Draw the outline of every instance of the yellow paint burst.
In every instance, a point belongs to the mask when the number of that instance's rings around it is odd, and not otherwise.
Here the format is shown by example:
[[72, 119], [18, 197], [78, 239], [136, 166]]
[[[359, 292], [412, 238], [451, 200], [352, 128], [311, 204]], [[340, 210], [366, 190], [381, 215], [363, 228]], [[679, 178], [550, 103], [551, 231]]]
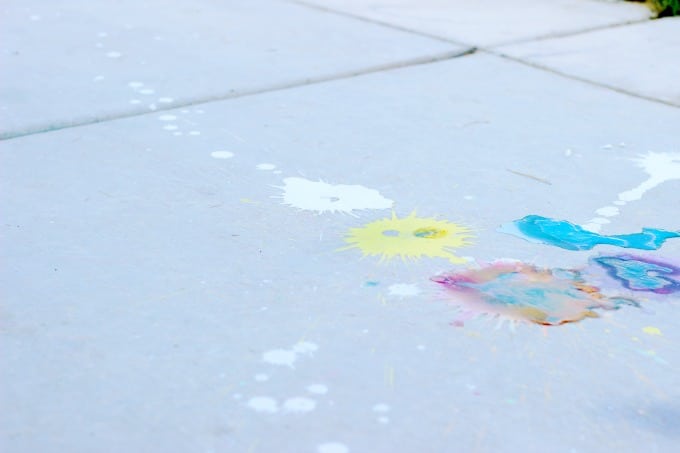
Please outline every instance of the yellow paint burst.
[[393, 211], [391, 218], [385, 218], [370, 223], [362, 227], [350, 229], [345, 240], [350, 245], [340, 250], [359, 248], [365, 256], [381, 256], [381, 262], [400, 256], [403, 260], [410, 259], [414, 260], [423, 257], [441, 257], [457, 264], [467, 261], [451, 253], [453, 249], [469, 245], [468, 239], [472, 237], [469, 229], [446, 221], [433, 218], [418, 218], [415, 211], [405, 218], [398, 218]]
[[657, 335], [661, 336], [662, 334], [660, 329], [656, 327], [651, 326], [647, 326], [642, 329], [643, 331], [644, 332], [649, 335]]

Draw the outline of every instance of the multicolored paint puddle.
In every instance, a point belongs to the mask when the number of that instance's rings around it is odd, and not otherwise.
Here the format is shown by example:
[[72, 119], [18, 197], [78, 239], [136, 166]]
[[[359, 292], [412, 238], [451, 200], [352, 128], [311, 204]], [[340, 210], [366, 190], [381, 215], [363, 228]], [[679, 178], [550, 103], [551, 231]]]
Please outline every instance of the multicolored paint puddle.
[[531, 242], [547, 244], [570, 250], [589, 250], [598, 245], [611, 245], [626, 248], [631, 248], [643, 250], [655, 250], [661, 247], [667, 239], [680, 237], [680, 232], [649, 228], [643, 228], [642, 232], [622, 235], [604, 235], [584, 229], [580, 226], [564, 220], [557, 220], [535, 215], [529, 215], [523, 218], [510, 223], [501, 225], [498, 231], [516, 236]]
[[438, 257], [447, 259], [451, 262], [458, 264], [467, 261], [463, 258], [459, 257], [452, 253], [454, 249], [469, 245], [469, 240], [472, 236], [468, 228], [444, 220], [418, 217], [415, 212], [404, 218], [398, 218], [394, 212], [391, 217], [378, 220], [359, 228], [350, 228], [345, 240], [350, 245], [339, 250], [360, 249], [364, 256], [381, 256], [380, 262], [389, 260], [398, 256], [403, 260], [414, 260], [424, 257]]
[[604, 268], [609, 276], [629, 290], [651, 292], [658, 294], [668, 294], [680, 292], [680, 268], [673, 265], [652, 259], [627, 255], [618, 255], [616, 256], [603, 256], [591, 259], [591, 261]]
[[639, 306], [634, 300], [617, 297], [608, 297], [601, 293], [599, 288], [587, 284], [579, 270], [540, 268], [526, 263], [505, 261], [495, 261], [480, 269], [443, 274], [430, 278], [444, 289], [446, 298], [458, 306], [460, 310], [454, 324], [462, 325], [464, 321], [481, 316], [495, 317], [516, 322], [533, 323], [548, 326], [553, 326], [581, 321], [586, 318], [596, 318], [600, 315], [594, 310], [616, 310], [624, 305]]

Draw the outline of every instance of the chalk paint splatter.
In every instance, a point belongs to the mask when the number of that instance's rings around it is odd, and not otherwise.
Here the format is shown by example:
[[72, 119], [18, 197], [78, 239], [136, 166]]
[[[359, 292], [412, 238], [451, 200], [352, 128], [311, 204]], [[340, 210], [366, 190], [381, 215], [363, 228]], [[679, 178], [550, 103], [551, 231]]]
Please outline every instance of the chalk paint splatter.
[[469, 240], [472, 236], [469, 229], [447, 221], [433, 218], [419, 218], [415, 212], [404, 218], [398, 218], [394, 212], [391, 217], [378, 220], [359, 228], [351, 228], [344, 240], [351, 245], [340, 249], [345, 250], [356, 248], [360, 249], [364, 256], [381, 256], [381, 262], [386, 261], [398, 256], [404, 261], [408, 259], [414, 260], [423, 257], [438, 257], [447, 259], [453, 263], [462, 263], [467, 261], [453, 254], [454, 249], [469, 245]]
[[402, 297], [411, 297], [416, 296], [420, 294], [420, 289], [417, 285], [413, 284], [398, 283], [389, 286], [388, 291], [390, 296]]
[[301, 342], [298, 343], [290, 349], [275, 349], [264, 352], [261, 360], [270, 364], [283, 366], [287, 366], [293, 369], [298, 357], [304, 355], [311, 356], [319, 348], [316, 344], [309, 342]]
[[346, 185], [342, 184], [336, 185], [329, 184], [322, 181], [312, 181], [298, 177], [284, 178], [284, 186], [280, 187], [283, 191], [283, 204], [303, 210], [315, 211], [320, 214], [328, 212], [332, 213], [339, 212], [355, 215], [354, 211], [370, 209], [388, 209], [393, 205], [393, 201], [384, 197], [376, 190], [367, 188], [360, 185]]
[[647, 291], [659, 294], [668, 294], [680, 291], [680, 268], [670, 264], [646, 258], [629, 255], [619, 255], [615, 256], [600, 256], [591, 260], [604, 268], [609, 276], [619, 282], [625, 287], [633, 291]]
[[588, 250], [597, 245], [608, 245], [645, 250], [655, 250], [661, 247], [666, 240], [670, 238], [680, 237], [680, 232], [675, 232], [659, 229], [645, 228], [639, 233], [620, 235], [604, 235], [584, 229], [580, 226], [564, 220], [557, 220], [535, 215], [530, 215], [518, 220], [501, 226], [498, 231], [516, 236], [532, 242], [552, 245], [569, 250]]
[[600, 317], [595, 310], [617, 310], [623, 305], [639, 306], [633, 300], [622, 298], [609, 298], [600, 293], [599, 288], [587, 285], [579, 271], [564, 269], [544, 269], [525, 263], [505, 261], [496, 261], [481, 269], [437, 275], [431, 279], [443, 287], [448, 298], [459, 307], [459, 315], [453, 324], [460, 325], [466, 320], [481, 316], [496, 317], [506, 320], [552, 326], [581, 321], [586, 318]]
[[[649, 176], [649, 178], [633, 189], [620, 193], [617, 200], [612, 203], [615, 205], [622, 206], [631, 201], [640, 200], [646, 192], [668, 181], [675, 180], [680, 180], [680, 153], [659, 153], [651, 152], [646, 155], [633, 159], [639, 167], [643, 169]], [[613, 217], [619, 214], [619, 208], [615, 206], [606, 206], [596, 210], [596, 214], [599, 216], [589, 220], [583, 227], [587, 230], [598, 232], [603, 224], [610, 223], [609, 218]]]

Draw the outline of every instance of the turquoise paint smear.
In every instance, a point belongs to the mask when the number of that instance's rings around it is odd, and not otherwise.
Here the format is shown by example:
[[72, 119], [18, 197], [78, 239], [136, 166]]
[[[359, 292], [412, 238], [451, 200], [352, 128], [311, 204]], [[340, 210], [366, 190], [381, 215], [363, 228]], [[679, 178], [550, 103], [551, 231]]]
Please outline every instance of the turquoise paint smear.
[[660, 294], [668, 294], [680, 291], [680, 268], [674, 266], [669, 264], [638, 257], [627, 255], [621, 255], [617, 256], [605, 256], [592, 259], [605, 269], [610, 276], [622, 283], [625, 287], [634, 291], [648, 291]]
[[631, 248], [643, 250], [658, 250], [667, 239], [680, 237], [680, 232], [649, 228], [643, 228], [642, 232], [622, 235], [604, 235], [584, 229], [580, 226], [564, 220], [557, 220], [535, 215], [529, 215], [519, 220], [499, 226], [498, 231], [520, 237], [531, 242], [547, 244], [570, 250], [589, 250], [598, 245], [611, 245], [626, 248]]

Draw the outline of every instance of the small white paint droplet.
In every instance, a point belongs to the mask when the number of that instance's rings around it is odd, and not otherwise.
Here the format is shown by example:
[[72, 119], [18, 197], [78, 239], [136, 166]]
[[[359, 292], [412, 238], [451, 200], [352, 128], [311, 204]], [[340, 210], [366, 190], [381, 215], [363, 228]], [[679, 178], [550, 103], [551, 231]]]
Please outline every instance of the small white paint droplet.
[[613, 147], [613, 145], [609, 144], [602, 146], [601, 149], [612, 149]]
[[136, 89], [141, 88], [144, 84], [141, 82], [137, 81], [133, 81], [128, 83], [128, 86], [134, 89]]
[[382, 424], [388, 424], [390, 420], [389, 417], [383, 416], [377, 418], [378, 422]]
[[280, 365], [287, 366], [292, 368], [297, 357], [296, 351], [281, 349], [274, 349], [276, 350], [271, 350], [264, 353], [262, 358], [265, 362], [276, 365]]
[[166, 130], [174, 130], [178, 129], [178, 126], [173, 124], [170, 124], [163, 126], [163, 129]]
[[301, 413], [313, 411], [316, 406], [316, 402], [311, 399], [303, 397], [294, 397], [286, 400], [283, 405], [284, 410], [287, 412]]
[[566, 149], [564, 153], [564, 155], [568, 157], [572, 155], [573, 153], [574, 152], [570, 149]]
[[341, 443], [335, 442], [327, 442], [329, 443], [324, 443], [317, 446], [317, 453], [349, 453], [349, 450], [347, 446]]
[[29, 17], [31, 21], [37, 21], [41, 20], [41, 16], [37, 15], [32, 15]]
[[141, 100], [136, 99], [132, 99], [128, 102], [131, 104], [140, 104], [141, 102]]
[[307, 389], [310, 393], [319, 394], [326, 394], [328, 391], [328, 387], [322, 384], [314, 384], [309, 386], [308, 385]]
[[160, 97], [158, 100], [158, 102], [163, 103], [172, 103], [174, 100], [174, 98], [170, 97]]
[[407, 284], [401, 283], [399, 284], [393, 284], [388, 287], [389, 295], [391, 296], [406, 297], [417, 296], [421, 292], [418, 286], [414, 284]]
[[111, 59], [120, 58], [122, 55], [122, 53], [117, 51], [109, 51], [111, 52], [107, 52], [106, 55], [109, 58], [113, 58]]
[[177, 116], [169, 114], [163, 114], [165, 115], [161, 115], [157, 118], [161, 121], [173, 121], [177, 119]]
[[386, 404], [382, 403], [380, 403], [373, 406], [373, 411], [378, 412], [386, 412], [390, 411], [390, 406]]
[[101, 32], [97, 33], [97, 36], [101, 38], [103, 38], [108, 37], [108, 33], [104, 32]]
[[270, 413], [274, 413], [278, 412], [278, 404], [276, 400], [272, 398], [268, 397], [258, 396], [250, 399], [247, 404], [250, 408], [258, 412]]
[[465, 200], [473, 200], [475, 197], [471, 195], [467, 195], [463, 197]]
[[153, 111], [157, 110], [157, 108], [156, 104], [153, 103], [148, 105], [148, 108]]
[[293, 351], [299, 354], [311, 354], [317, 350], [318, 350], [318, 346], [314, 343], [310, 342], [303, 342], [305, 341], [297, 343], [293, 348]]
[[269, 376], [268, 375], [263, 373], [259, 373], [254, 376], [254, 379], [259, 382], [263, 382], [269, 380]]
[[229, 151], [215, 151], [210, 154], [212, 158], [223, 159], [228, 159], [234, 157], [234, 153], [233, 153]]
[[102, 75], [98, 75], [93, 78], [93, 81], [98, 82], [103, 80], [106, 78]]
[[138, 92], [143, 95], [151, 95], [155, 93], [155, 90], [149, 88], [145, 88], [138, 90]]
[[176, 131], [172, 133], [174, 134], [172, 135], [179, 136], [183, 135], [183, 133], [179, 131]]
[[427, 348], [423, 345], [418, 345], [417, 348], [419, 351], [422, 351], [426, 349]]
[[276, 167], [276, 165], [268, 163], [262, 163], [260, 164], [259, 164], [255, 167], [259, 170], [274, 170]]
[[189, 132], [189, 135], [196, 136], [200, 135], [202, 133], [199, 131], [194, 130]]

